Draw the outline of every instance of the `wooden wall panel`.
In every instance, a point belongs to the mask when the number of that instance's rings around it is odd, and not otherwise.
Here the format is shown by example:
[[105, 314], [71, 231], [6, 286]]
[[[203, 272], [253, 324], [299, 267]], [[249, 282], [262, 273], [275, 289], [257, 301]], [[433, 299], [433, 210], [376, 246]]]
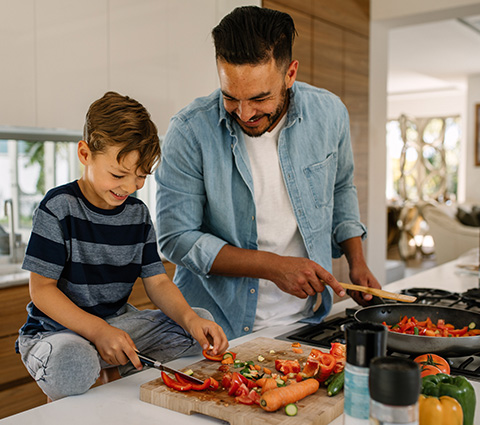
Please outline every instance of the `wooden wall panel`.
[[264, 7], [282, 11], [289, 14], [295, 22], [295, 27], [297, 31], [296, 41], [293, 48], [293, 58], [299, 61], [299, 68], [297, 78], [297, 80], [313, 84], [313, 71], [312, 50], [313, 42], [312, 37], [313, 35], [312, 30], [313, 20], [311, 15], [298, 10], [275, 1], [267, 0], [262, 3]]
[[315, 19], [313, 26], [313, 37], [314, 41], [313, 50], [313, 85], [326, 89], [336, 94], [342, 98], [343, 94], [343, 31], [338, 27], [322, 21]]
[[369, 36], [370, 4], [370, 0], [342, 0], [338, 1], [326, 0], [313, 0], [313, 15], [318, 18], [335, 24], [350, 31], [352, 31], [367, 37]]

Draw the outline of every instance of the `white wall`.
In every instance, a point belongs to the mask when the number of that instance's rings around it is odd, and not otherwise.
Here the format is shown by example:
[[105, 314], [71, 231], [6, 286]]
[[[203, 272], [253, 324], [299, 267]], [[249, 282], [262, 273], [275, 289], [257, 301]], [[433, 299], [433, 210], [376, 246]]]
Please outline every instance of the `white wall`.
[[475, 166], [475, 127], [476, 123], [475, 116], [475, 105], [480, 103], [480, 74], [474, 75], [468, 77], [468, 88], [466, 104], [468, 123], [466, 131], [467, 145], [467, 149], [466, 156], [467, 160], [465, 166], [465, 179], [466, 183], [465, 192], [465, 200], [473, 202], [480, 203], [480, 166]]
[[2, 64], [0, 68], [0, 125], [30, 126], [79, 130], [83, 127], [83, 120], [89, 105], [110, 89], [135, 98], [147, 107], [161, 134], [165, 133], [170, 117], [196, 97], [208, 94], [217, 87], [217, 77], [210, 31], [224, 15], [237, 6], [248, 4], [260, 5], [261, 1], [229, 0], [42, 0], [0, 0], [0, 15], [2, 19], [0, 42], [0, 54]]
[[[385, 278], [386, 238], [386, 206], [385, 193], [386, 171], [386, 137], [385, 124], [387, 117], [387, 90], [386, 77], [388, 69], [388, 35], [390, 29], [405, 26], [471, 15], [480, 14], [480, 0], [457, 0], [453, 2], [449, 0], [371, 0], [370, 53], [369, 126], [370, 133], [369, 144], [369, 164], [380, 164], [376, 167], [370, 167], [369, 174], [369, 181], [373, 183], [369, 189], [368, 221], [369, 235], [367, 240], [368, 260], [369, 266], [382, 283]], [[468, 154], [471, 155], [471, 140], [468, 145]], [[470, 175], [475, 171], [480, 172], [476, 170], [470, 170]], [[469, 116], [473, 112], [467, 111]], [[466, 162], [466, 157], [461, 159]]]

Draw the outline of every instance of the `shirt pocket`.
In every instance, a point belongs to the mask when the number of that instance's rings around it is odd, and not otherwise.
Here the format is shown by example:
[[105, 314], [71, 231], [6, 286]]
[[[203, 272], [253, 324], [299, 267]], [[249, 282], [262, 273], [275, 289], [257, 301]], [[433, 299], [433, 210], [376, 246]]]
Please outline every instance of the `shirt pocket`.
[[313, 197], [315, 208], [319, 209], [328, 206], [333, 202], [333, 198], [337, 161], [336, 153], [330, 153], [323, 161], [316, 163], [304, 168], [304, 172], [311, 192]]

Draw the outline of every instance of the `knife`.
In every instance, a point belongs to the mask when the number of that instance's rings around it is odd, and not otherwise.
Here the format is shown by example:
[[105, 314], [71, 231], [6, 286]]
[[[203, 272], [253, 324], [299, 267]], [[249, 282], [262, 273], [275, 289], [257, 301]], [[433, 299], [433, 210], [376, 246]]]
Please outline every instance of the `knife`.
[[205, 382], [195, 377], [186, 374], [182, 372], [168, 367], [164, 365], [160, 362], [142, 353], [137, 352], [137, 354], [142, 363], [148, 366], [153, 367], [160, 370], [174, 374], [177, 374], [186, 380], [193, 383], [198, 384], [202, 384]]

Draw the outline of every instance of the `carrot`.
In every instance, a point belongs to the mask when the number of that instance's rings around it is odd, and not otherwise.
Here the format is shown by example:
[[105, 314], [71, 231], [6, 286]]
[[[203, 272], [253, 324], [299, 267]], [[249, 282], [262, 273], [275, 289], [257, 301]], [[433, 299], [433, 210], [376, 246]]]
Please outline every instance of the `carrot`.
[[282, 407], [286, 406], [287, 404], [294, 403], [317, 391], [319, 387], [319, 382], [315, 379], [308, 379], [301, 382], [296, 382], [284, 387], [275, 388], [264, 393], [260, 400], [260, 406], [265, 410], [271, 412], [275, 411]]
[[293, 346], [292, 351], [295, 353], [299, 354], [303, 353], [303, 349], [294, 347]]
[[264, 378], [261, 378], [255, 381], [257, 385], [257, 386], [262, 387], [263, 387], [263, 386], [265, 382], [268, 378], [266, 377], [262, 377]]
[[269, 390], [277, 388], [277, 382], [275, 379], [271, 378], [267, 378], [263, 384], [262, 387], [262, 394]]
[[254, 365], [255, 370], [260, 371], [262, 368], [260, 365]]
[[264, 373], [270, 375], [272, 374], [272, 371], [269, 369], [264, 367], [263, 370]]

